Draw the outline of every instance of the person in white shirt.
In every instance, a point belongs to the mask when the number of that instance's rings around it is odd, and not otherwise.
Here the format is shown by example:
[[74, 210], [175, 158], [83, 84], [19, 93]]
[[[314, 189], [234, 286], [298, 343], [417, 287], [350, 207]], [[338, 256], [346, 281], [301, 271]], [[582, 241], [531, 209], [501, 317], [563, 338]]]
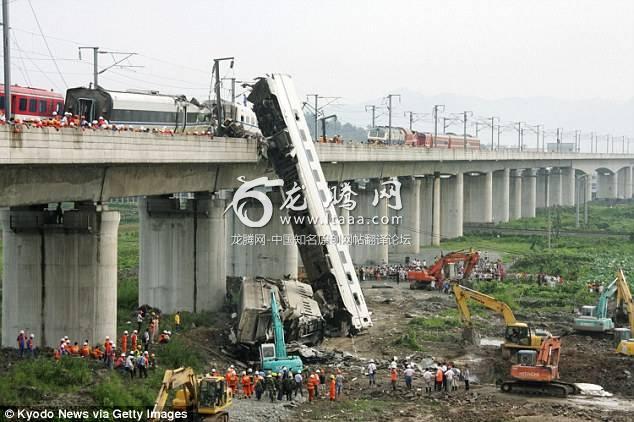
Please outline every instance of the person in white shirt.
[[468, 365], [465, 365], [465, 367], [462, 372], [464, 382], [465, 386], [465, 390], [467, 391], [469, 390], [470, 372]]
[[369, 381], [369, 386], [376, 385], [375, 378], [377, 369], [376, 364], [375, 364], [373, 359], [371, 359], [367, 368]]
[[407, 367], [404, 372], [405, 381], [407, 388], [411, 390], [412, 386], [413, 376], [415, 372], [415, 371], [409, 363]]
[[446, 382], [444, 386], [445, 391], [448, 391], [448, 387], [449, 389], [453, 384], [454, 373], [452, 370], [448, 370], [445, 372], [445, 376]]
[[425, 392], [431, 394], [434, 375], [427, 367], [423, 373], [423, 376], [425, 384]]

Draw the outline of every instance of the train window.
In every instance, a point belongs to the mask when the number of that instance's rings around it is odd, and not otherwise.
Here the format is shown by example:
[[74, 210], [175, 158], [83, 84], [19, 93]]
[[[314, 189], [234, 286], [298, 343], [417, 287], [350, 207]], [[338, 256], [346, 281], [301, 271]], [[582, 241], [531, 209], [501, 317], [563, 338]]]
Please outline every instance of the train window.
[[45, 100], [40, 100], [39, 103], [39, 113], [46, 113], [47, 111], [47, 104]]
[[27, 109], [27, 99], [25, 98], [19, 98], [19, 105], [18, 107], [19, 111], [26, 111]]
[[29, 102], [29, 112], [34, 113], [38, 112], [37, 111], [37, 100], [35, 99], [30, 99]]
[[3, 95], [1, 96], [0, 97], [0, 109], [4, 109], [5, 96]]

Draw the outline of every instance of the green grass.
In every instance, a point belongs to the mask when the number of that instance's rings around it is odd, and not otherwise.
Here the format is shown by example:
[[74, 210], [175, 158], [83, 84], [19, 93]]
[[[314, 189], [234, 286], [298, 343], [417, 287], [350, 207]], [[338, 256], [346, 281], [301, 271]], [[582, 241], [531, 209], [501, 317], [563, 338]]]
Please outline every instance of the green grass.
[[[576, 209], [573, 207], [560, 207], [557, 209], [551, 209], [551, 222], [553, 229], [559, 228], [563, 230], [598, 231], [602, 231], [618, 233], [634, 233], [634, 204], [628, 203], [610, 205], [604, 202], [590, 203], [588, 209], [589, 217], [588, 226], [583, 226], [583, 208], [580, 209], [580, 218], [582, 223], [580, 228], [576, 228]], [[543, 229], [547, 228], [547, 210], [541, 209], [537, 211], [535, 218], [527, 219], [520, 219], [497, 225], [499, 227], [521, 229]]]
[[75, 358], [65, 358], [57, 362], [47, 356], [35, 359], [25, 359], [13, 365], [9, 371], [0, 378], [0, 405], [22, 405], [41, 404], [44, 399], [53, 395], [63, 393], [76, 392], [83, 387], [89, 386], [93, 382], [92, 370], [90, 366], [93, 362]]
[[153, 405], [160, 386], [163, 374], [162, 370], [148, 371], [148, 379], [143, 379], [135, 378], [131, 380], [128, 376], [110, 371], [96, 386], [90, 393], [97, 406], [106, 408], [139, 407], [147, 407]]

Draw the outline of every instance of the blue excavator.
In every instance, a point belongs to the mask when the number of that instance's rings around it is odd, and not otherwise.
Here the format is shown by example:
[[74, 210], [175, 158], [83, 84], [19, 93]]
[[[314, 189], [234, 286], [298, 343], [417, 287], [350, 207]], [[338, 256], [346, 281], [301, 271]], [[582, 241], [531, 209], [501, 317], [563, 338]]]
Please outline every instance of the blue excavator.
[[614, 322], [608, 315], [608, 305], [609, 299], [613, 297], [617, 291], [617, 279], [613, 280], [601, 294], [596, 306], [583, 306], [581, 309], [581, 315], [574, 319], [574, 330], [582, 332], [592, 332], [605, 333], [614, 329]]
[[294, 373], [303, 371], [303, 364], [300, 356], [288, 356], [285, 343], [283, 323], [280, 316], [274, 290], [271, 290], [271, 311], [272, 315], [271, 319], [274, 338], [274, 343], [267, 343], [261, 344], [260, 349], [261, 366], [262, 370], [278, 373], [285, 367], [290, 371]]

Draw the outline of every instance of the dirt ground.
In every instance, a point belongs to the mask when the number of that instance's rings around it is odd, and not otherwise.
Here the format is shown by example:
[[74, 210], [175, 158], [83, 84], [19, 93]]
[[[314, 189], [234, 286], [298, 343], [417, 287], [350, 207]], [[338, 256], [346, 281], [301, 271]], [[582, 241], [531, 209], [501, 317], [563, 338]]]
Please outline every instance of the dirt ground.
[[[615, 355], [611, 340], [571, 334], [572, 315], [566, 314], [533, 316], [535, 320], [517, 316], [550, 329], [553, 334], [562, 336], [563, 350], [560, 367], [562, 381], [600, 384], [612, 397], [571, 396], [565, 399], [547, 397], [510, 395], [500, 392], [495, 386], [496, 380], [506, 377], [509, 364], [502, 359], [499, 348], [465, 345], [459, 340], [460, 328], [445, 329], [447, 337], [439, 341], [422, 341], [422, 351], [413, 352], [394, 342], [406, 332], [408, 320], [416, 316], [433, 316], [445, 309], [455, 307], [453, 296], [440, 293], [409, 289], [407, 283], [382, 282], [367, 282], [363, 285], [366, 301], [372, 312], [374, 326], [365, 334], [352, 338], [327, 338], [322, 345], [323, 349], [349, 353], [352, 358], [318, 365], [329, 373], [336, 366], [341, 367], [346, 378], [345, 391], [338, 401], [319, 400], [312, 403], [279, 403], [277, 407], [285, 407], [286, 411], [271, 414], [270, 420], [318, 420], [380, 421], [421, 420], [503, 421], [508, 420], [533, 421], [630, 421], [634, 412], [634, 359]], [[387, 366], [395, 355], [400, 361], [408, 360], [423, 366], [432, 360], [453, 361], [459, 368], [468, 363], [476, 381], [468, 393], [461, 387], [457, 392], [425, 394], [422, 378], [415, 378], [413, 391], [408, 391], [401, 380], [396, 392], [391, 391]], [[375, 359], [379, 366], [377, 386], [369, 388], [364, 370], [370, 358]], [[490, 316], [486, 335], [501, 337], [504, 325], [498, 316]], [[257, 410], [258, 404], [237, 400], [234, 406], [237, 420], [245, 407]]]

